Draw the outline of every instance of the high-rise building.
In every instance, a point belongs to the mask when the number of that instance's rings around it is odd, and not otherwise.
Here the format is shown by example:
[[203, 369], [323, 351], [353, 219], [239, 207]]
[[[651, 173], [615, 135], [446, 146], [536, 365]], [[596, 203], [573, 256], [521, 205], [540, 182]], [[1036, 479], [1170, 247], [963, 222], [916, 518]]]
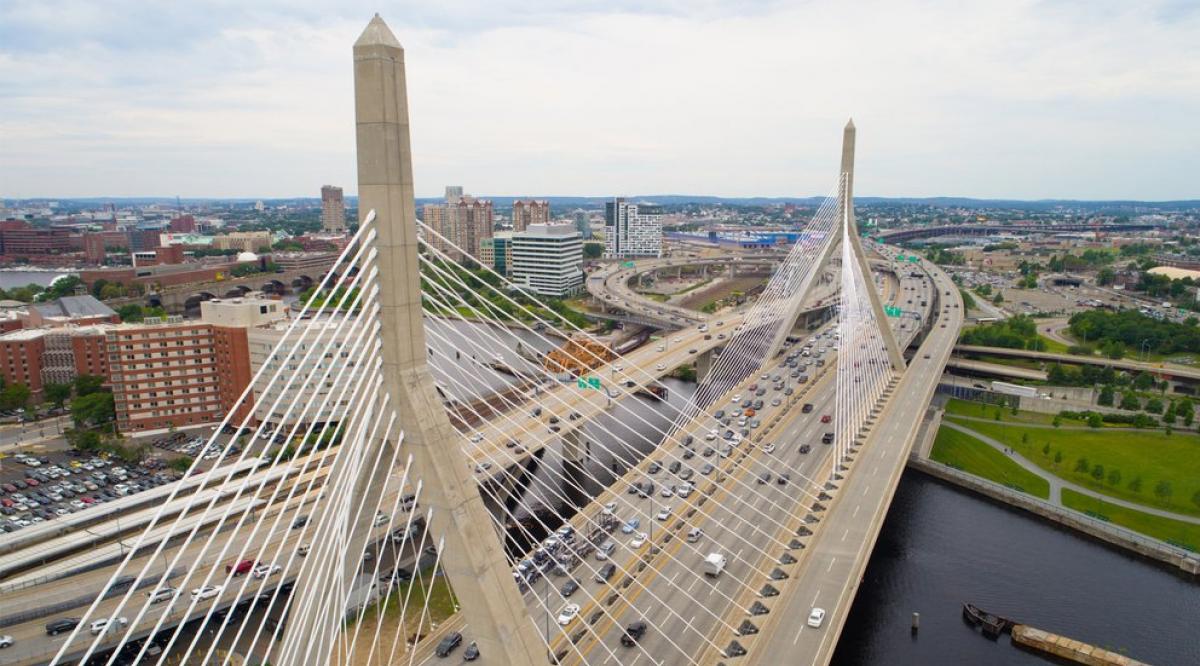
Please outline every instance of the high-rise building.
[[[164, 429], [220, 421], [230, 406], [229, 395], [239, 395], [244, 386], [231, 385], [223, 381], [218, 365], [218, 338], [232, 334], [245, 335], [245, 329], [220, 327], [173, 317], [158, 321], [148, 321], [146, 325], [121, 325], [107, 329], [107, 346], [118, 428], [123, 432]], [[242, 357], [229, 357], [225, 362], [248, 362]], [[249, 378], [248, 371], [224, 373]], [[232, 347], [227, 341], [220, 344], [222, 348]]]
[[[422, 221], [437, 233], [426, 240], [434, 247], [444, 252], [452, 258], [460, 261], [464, 259], [463, 252], [469, 254], [471, 258], [478, 260], [481, 240], [493, 237], [494, 219], [493, 203], [489, 200], [477, 199], [469, 195], [462, 194], [460, 186], [447, 186], [447, 202], [443, 204], [424, 204], [422, 216]], [[451, 245], [461, 248], [461, 252]], [[439, 233], [445, 240], [438, 238]]]
[[542, 295], [560, 298], [576, 293], [583, 284], [582, 261], [582, 239], [572, 224], [537, 224], [529, 227], [526, 231], [512, 234], [512, 280]]
[[497, 232], [493, 237], [480, 240], [480, 250], [479, 261], [483, 265], [506, 277], [511, 274], [512, 266], [512, 232]]
[[328, 232], [342, 232], [346, 230], [345, 215], [345, 208], [342, 188], [325, 184], [321, 189], [322, 211], [321, 215], [322, 229]]
[[616, 198], [606, 203], [605, 216], [605, 256], [609, 258], [660, 257], [662, 253], [662, 224], [663, 210], [661, 206], [647, 203], [634, 204], [626, 202], [623, 198]]
[[[308, 355], [303, 352], [314, 343], [305, 341], [300, 333], [287, 336], [288, 324], [284, 322], [246, 329], [250, 372], [258, 378], [253, 385], [255, 395], [281, 396], [254, 405], [254, 415], [257, 421], [274, 425], [289, 425], [327, 422], [336, 414], [344, 411], [352, 396], [362, 370], [352, 357], [354, 336], [350, 335], [348, 327], [338, 332], [338, 317], [306, 320], [302, 325], [311, 328], [307, 339], [327, 341], [335, 347], [322, 355]], [[276, 381], [269, 392], [270, 380], [283, 365], [284, 376], [296, 375], [295, 382]], [[308, 384], [303, 383], [304, 377], [312, 377]], [[288, 407], [293, 404], [300, 405], [293, 410]]]
[[547, 224], [550, 220], [550, 206], [548, 201], [542, 200], [514, 200], [512, 211], [512, 217], [513, 231], [518, 232], [524, 231], [530, 226], [536, 224]]

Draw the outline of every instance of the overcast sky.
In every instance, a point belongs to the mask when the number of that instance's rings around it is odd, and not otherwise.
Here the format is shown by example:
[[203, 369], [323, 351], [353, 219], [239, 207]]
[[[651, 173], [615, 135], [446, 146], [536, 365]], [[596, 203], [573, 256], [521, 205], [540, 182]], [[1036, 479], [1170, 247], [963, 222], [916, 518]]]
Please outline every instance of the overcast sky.
[[803, 196], [826, 193], [835, 182], [841, 126], [852, 115], [859, 130], [856, 193], [863, 196], [965, 196], [1015, 198], [1200, 199], [1200, 0], [779, 2], [679, 0], [673, 2], [494, 0], [423, 2], [280, 0], [0, 0], [0, 197], [173, 195], [219, 197], [317, 196], [324, 182], [355, 189], [351, 45], [375, 11], [380, 12], [406, 48], [417, 194], [431, 197], [451, 183], [481, 195], [558, 195], [681, 194]]

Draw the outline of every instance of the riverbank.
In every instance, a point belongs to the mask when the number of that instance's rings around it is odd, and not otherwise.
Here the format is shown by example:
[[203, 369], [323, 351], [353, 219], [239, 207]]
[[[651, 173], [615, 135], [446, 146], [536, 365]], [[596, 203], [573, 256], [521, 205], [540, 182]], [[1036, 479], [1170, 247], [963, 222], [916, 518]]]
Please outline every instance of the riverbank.
[[1021, 492], [928, 459], [913, 457], [908, 461], [908, 467], [943, 482], [968, 490], [1004, 505], [1023, 510], [1051, 522], [1144, 557], [1172, 566], [1191, 576], [1200, 577], [1200, 554], [1159, 541], [1099, 519], [1054, 505]]

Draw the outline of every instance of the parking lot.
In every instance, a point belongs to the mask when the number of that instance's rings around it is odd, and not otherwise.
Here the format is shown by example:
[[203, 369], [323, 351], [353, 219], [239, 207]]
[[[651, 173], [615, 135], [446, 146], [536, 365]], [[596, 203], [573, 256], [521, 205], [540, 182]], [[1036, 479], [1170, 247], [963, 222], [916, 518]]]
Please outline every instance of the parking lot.
[[95, 508], [107, 502], [179, 479], [180, 473], [166, 468], [161, 459], [151, 458], [140, 464], [131, 464], [70, 450], [52, 452], [36, 455], [18, 453], [5, 459], [0, 475], [0, 530], [7, 533], [63, 516]]

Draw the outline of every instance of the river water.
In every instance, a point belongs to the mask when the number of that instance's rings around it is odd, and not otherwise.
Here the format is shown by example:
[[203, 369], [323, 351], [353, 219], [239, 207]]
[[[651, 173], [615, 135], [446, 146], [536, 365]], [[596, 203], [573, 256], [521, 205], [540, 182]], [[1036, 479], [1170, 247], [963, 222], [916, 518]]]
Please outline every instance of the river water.
[[53, 271], [21, 271], [0, 271], [0, 289], [12, 289], [26, 286], [30, 284], [35, 284], [46, 287], [58, 276], [75, 274], [68, 271], [59, 272]]
[[[1053, 663], [1012, 645], [1007, 635], [992, 643], [960, 618], [961, 602], [970, 601], [984, 609], [1047, 630], [1110, 649], [1159, 666], [1200, 665], [1200, 584], [1167, 568], [912, 472], [904, 473], [832, 662], [839, 666], [887, 664], [956, 664], [990, 666]], [[921, 627], [917, 638], [910, 635], [910, 615], [921, 612]]]

